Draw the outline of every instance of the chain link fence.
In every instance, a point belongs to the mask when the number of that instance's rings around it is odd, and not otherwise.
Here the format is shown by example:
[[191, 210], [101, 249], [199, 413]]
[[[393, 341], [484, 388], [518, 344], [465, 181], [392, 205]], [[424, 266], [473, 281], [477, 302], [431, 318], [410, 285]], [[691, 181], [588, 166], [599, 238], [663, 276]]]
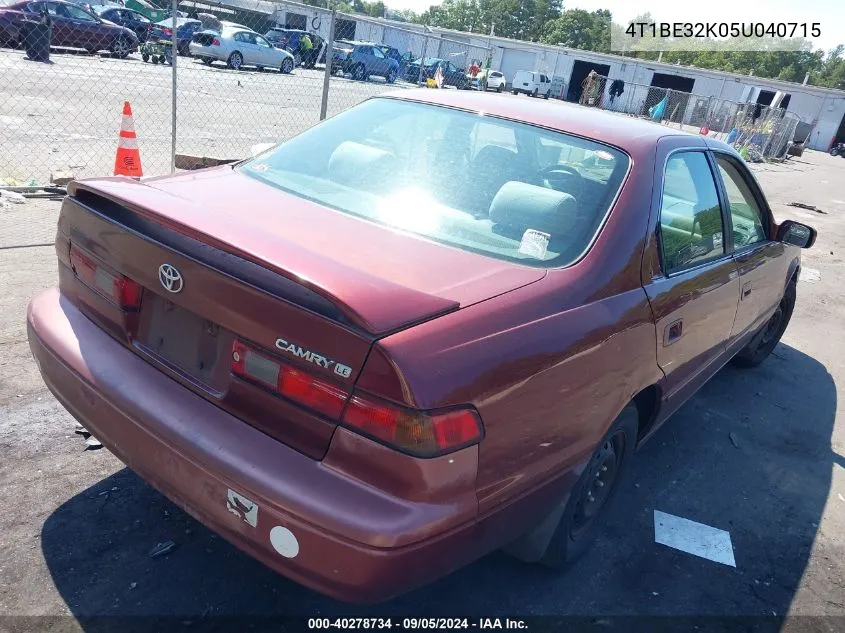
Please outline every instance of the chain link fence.
[[800, 118], [782, 108], [767, 106], [751, 102], [737, 102], [659, 87], [625, 83], [592, 73], [582, 81], [579, 103], [584, 106], [604, 109], [652, 120], [694, 133], [706, 134], [724, 141], [733, 146], [747, 161], [782, 160], [794, 139]]
[[59, 0], [35, 0], [17, 9], [0, 7], [0, 185], [37, 185], [69, 176], [80, 177], [112, 174], [125, 100], [131, 104], [144, 175], [164, 174], [181, 167], [235, 160], [248, 156], [260, 145], [282, 142], [326, 118], [383, 91], [438, 83], [442, 88], [472, 88], [474, 73], [492, 58], [489, 49], [430, 32], [398, 27], [381, 20], [343, 14], [294, 3], [274, 3], [261, 0], [185, 0], [158, 8], [142, 0], [87, 0], [104, 4], [78, 4]]

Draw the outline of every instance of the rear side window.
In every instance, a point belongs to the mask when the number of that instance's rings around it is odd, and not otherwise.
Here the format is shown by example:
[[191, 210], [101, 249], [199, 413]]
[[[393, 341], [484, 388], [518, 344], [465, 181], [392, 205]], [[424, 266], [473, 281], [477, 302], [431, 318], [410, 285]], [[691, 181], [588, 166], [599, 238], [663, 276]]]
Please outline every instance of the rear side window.
[[660, 216], [660, 237], [665, 273], [670, 274], [717, 258], [725, 254], [723, 221], [715, 181], [705, 154], [701, 152], [685, 152], [672, 155], [667, 162], [664, 178]]

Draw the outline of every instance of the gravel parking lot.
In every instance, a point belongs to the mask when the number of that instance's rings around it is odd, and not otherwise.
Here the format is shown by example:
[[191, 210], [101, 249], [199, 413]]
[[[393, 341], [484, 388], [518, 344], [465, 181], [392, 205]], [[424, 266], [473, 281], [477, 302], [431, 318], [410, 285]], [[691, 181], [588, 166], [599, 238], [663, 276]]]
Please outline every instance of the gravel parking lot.
[[[845, 408], [845, 339], [842, 335], [845, 238], [845, 160], [811, 152], [786, 164], [754, 166], [779, 220], [792, 218], [815, 225], [820, 234], [814, 249], [807, 251], [793, 320], [774, 355], [754, 371], [726, 367], [640, 451], [594, 548], [567, 573], [557, 574], [494, 554], [429, 586], [379, 606], [354, 607], [325, 598], [272, 573], [201, 526], [145, 484], [105, 450], [89, 451], [74, 430], [74, 421], [44, 388], [26, 343], [25, 312], [28, 299], [55, 282], [56, 266], [52, 245], [58, 202], [32, 201], [0, 211], [0, 481], [0, 614], [0, 628], [98, 631], [106, 627], [152, 626], [149, 621], [127, 616], [164, 616], [176, 628], [223, 623], [221, 630], [250, 630], [261, 616], [356, 616], [461, 615], [481, 617], [577, 616], [592, 629], [605, 630], [616, 621], [628, 630], [692, 629], [692, 622], [676, 618], [742, 616], [747, 619], [696, 621], [702, 629], [715, 622], [721, 630], [779, 630], [788, 615], [786, 630], [841, 631], [845, 625]], [[729, 532], [736, 567], [697, 557], [655, 542], [654, 511], [666, 512]], [[185, 73], [199, 88], [220, 73], [226, 82], [253, 81], [262, 86], [304, 86], [308, 75], [289, 77], [216, 71], [190, 65]], [[102, 63], [143, 73], [148, 83], [138, 94], [167, 94], [167, 70], [129, 62], [68, 58], [58, 62], [76, 70]], [[243, 124], [264, 125], [269, 136], [279, 105], [269, 98], [264, 110], [243, 109]], [[126, 94], [102, 85], [99, 96], [116, 115]], [[176, 546], [167, 556], [150, 558], [150, 549], [171, 539]], [[203, 107], [203, 96], [187, 97], [185, 111]], [[24, 80], [21, 113], [34, 99]], [[16, 54], [2, 54], [2, 64], [26, 64]], [[786, 206], [794, 201], [817, 206], [821, 212]], [[196, 135], [215, 136], [220, 131], [196, 125]], [[110, 142], [89, 140], [90, 147], [113, 151]], [[138, 100], [139, 126], [143, 133], [143, 108], [153, 101]], [[54, 139], [35, 137], [34, 146], [49, 147]], [[84, 106], [78, 103], [79, 130], [84, 131]]]
[[[45, 183], [52, 169], [70, 168], [79, 176], [111, 173], [124, 100], [132, 105], [145, 173], [154, 174], [170, 171], [172, 80], [171, 67], [142, 62], [137, 52], [124, 60], [103, 56], [53, 52], [50, 64], [29, 61], [21, 51], [0, 48], [0, 179], [13, 177], [24, 182], [33, 177]], [[177, 153], [236, 159], [247, 155], [253, 144], [283, 140], [319, 122], [324, 70], [299, 68], [289, 75], [269, 70], [262, 72], [252, 69], [233, 71], [220, 62], [210, 67], [193, 58], [179, 57], [177, 65]], [[389, 88], [410, 87], [400, 81], [389, 87], [380, 77], [364, 83], [336, 76], [331, 79], [328, 106], [329, 116]]]

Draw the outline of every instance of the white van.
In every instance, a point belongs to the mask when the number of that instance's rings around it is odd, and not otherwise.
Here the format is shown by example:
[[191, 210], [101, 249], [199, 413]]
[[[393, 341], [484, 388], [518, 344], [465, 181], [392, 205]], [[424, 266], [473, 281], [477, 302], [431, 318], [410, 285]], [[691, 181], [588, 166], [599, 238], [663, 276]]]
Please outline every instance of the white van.
[[541, 96], [545, 99], [548, 99], [551, 88], [551, 79], [545, 75], [538, 72], [520, 70], [514, 74], [511, 85], [513, 94], [516, 95], [522, 93], [532, 96]]

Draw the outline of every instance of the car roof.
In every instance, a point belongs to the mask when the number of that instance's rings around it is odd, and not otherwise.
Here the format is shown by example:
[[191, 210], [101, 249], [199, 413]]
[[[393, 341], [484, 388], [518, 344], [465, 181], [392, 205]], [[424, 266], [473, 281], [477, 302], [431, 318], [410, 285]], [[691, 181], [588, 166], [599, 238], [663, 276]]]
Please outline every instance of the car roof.
[[550, 101], [544, 100], [518, 99], [507, 96], [492, 96], [471, 92], [447, 90], [411, 89], [390, 92], [379, 96], [438, 105], [510, 119], [577, 135], [605, 142], [632, 153], [654, 143], [660, 138], [668, 136], [698, 136], [653, 122], [634, 118], [627, 115], [590, 108], [557, 100]]

